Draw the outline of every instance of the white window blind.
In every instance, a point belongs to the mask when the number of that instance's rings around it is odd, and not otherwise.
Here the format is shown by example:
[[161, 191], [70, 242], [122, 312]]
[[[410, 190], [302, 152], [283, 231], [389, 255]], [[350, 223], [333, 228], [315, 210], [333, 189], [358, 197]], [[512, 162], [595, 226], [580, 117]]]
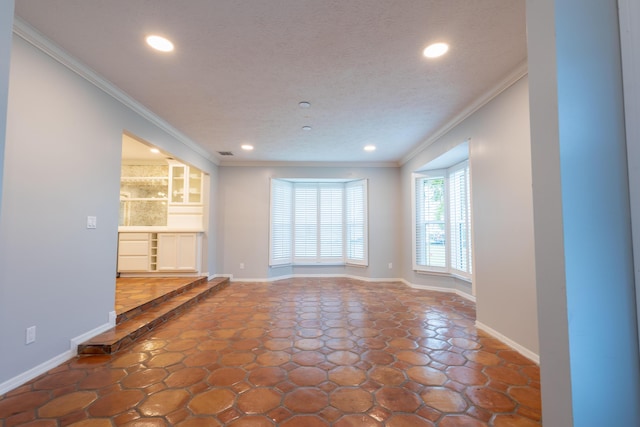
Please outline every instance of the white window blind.
[[318, 195], [317, 186], [313, 184], [300, 183], [295, 185], [293, 189], [294, 199], [294, 225], [293, 229], [294, 239], [294, 260], [315, 260], [318, 255]]
[[271, 185], [271, 207], [270, 230], [270, 265], [277, 265], [290, 264], [292, 261], [292, 231], [291, 227], [292, 221], [292, 192], [293, 188], [292, 183], [280, 180], [272, 180]]
[[320, 261], [336, 261], [340, 262], [343, 258], [344, 243], [343, 236], [343, 222], [344, 186], [341, 183], [337, 184], [318, 184], [319, 198], [319, 240], [318, 238], [320, 257]]
[[425, 175], [415, 173], [414, 178], [415, 203], [414, 224], [414, 268], [418, 270], [427, 268], [437, 270], [447, 268], [446, 246], [445, 195], [445, 179], [443, 174]]
[[366, 179], [348, 182], [324, 181], [317, 182], [272, 179], [271, 202], [270, 265], [322, 263], [350, 263], [368, 265], [367, 239], [367, 204]]
[[449, 169], [448, 173], [449, 185], [449, 194], [450, 230], [450, 268], [467, 275], [471, 273], [471, 238], [470, 215], [469, 178], [469, 171], [468, 162], [464, 162]]
[[345, 185], [346, 195], [346, 252], [347, 263], [359, 265], [368, 265], [368, 246], [367, 231], [368, 227], [367, 180], [359, 180], [350, 182]]

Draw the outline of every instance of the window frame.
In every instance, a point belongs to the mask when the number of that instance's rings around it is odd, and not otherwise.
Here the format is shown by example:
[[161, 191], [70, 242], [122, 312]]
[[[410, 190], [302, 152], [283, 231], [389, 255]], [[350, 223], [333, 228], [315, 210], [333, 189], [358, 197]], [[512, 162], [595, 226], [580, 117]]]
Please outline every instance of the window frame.
[[[471, 203], [471, 192], [470, 167], [468, 159], [444, 169], [437, 169], [413, 172], [411, 176], [412, 222], [412, 260], [413, 270], [417, 272], [440, 274], [447, 274], [472, 281], [473, 265], [472, 226]], [[420, 248], [420, 243], [426, 247], [426, 231], [422, 236], [418, 235], [419, 226], [423, 226], [417, 222], [420, 208], [418, 204], [420, 200], [417, 191], [424, 180], [444, 178], [444, 192], [443, 201], [444, 205], [445, 241], [445, 267], [428, 265], [426, 261], [422, 265], [418, 260]], [[452, 191], [451, 186], [451, 177], [461, 169], [465, 169], [465, 190], [467, 202], [466, 228], [467, 248], [466, 260], [469, 271], [460, 270], [452, 265], [452, 253], [454, 241], [453, 234], [451, 204]]]
[[[448, 252], [448, 245], [447, 243], [449, 234], [448, 225], [448, 199], [446, 198], [447, 192], [447, 179], [446, 170], [438, 169], [412, 173], [412, 261], [414, 271], [420, 271], [440, 273], [447, 273], [449, 263]], [[431, 179], [443, 179], [444, 183], [443, 207], [444, 213], [444, 235], [445, 237], [444, 250], [445, 255], [444, 266], [429, 265], [426, 259], [424, 264], [419, 264], [418, 261], [419, 252], [418, 248], [419, 243], [418, 234], [419, 225], [421, 230], [426, 229], [427, 223], [434, 221], [425, 221], [424, 224], [418, 224], [418, 181], [430, 180]], [[427, 240], [425, 231], [422, 236], [423, 244], [426, 252]]]

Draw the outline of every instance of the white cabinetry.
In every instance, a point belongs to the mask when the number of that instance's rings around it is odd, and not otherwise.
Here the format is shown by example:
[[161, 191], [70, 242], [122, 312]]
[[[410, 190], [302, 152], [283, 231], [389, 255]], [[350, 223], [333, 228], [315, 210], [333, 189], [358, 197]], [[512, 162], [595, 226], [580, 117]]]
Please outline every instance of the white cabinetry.
[[198, 270], [198, 238], [197, 233], [158, 233], [157, 271], [187, 271], [192, 272]]
[[170, 204], [202, 204], [202, 172], [197, 168], [182, 164], [170, 164]]
[[204, 186], [203, 173], [197, 168], [180, 163], [171, 163], [169, 167], [170, 183], [169, 194], [168, 216], [167, 227], [175, 229], [199, 229], [203, 227], [203, 216], [204, 212], [203, 203], [203, 190]]
[[180, 233], [166, 232], [120, 232], [118, 243], [118, 261], [117, 272], [122, 273], [158, 273], [162, 272], [169, 273], [200, 273], [202, 236], [202, 232], [184, 232]]
[[120, 233], [118, 247], [118, 272], [142, 272], [150, 270], [150, 233]]

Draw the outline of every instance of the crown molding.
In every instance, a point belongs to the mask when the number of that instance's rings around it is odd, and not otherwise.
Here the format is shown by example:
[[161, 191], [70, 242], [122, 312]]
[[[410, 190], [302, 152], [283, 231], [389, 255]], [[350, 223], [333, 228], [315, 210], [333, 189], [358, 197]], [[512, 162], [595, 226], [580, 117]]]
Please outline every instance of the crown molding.
[[197, 143], [146, 107], [131, 97], [122, 90], [107, 80], [95, 71], [75, 58], [70, 54], [47, 38], [19, 17], [14, 17], [13, 33], [18, 36], [101, 90], [176, 139], [179, 142], [214, 164], [219, 165], [219, 160]]
[[289, 162], [283, 161], [222, 161], [219, 166], [228, 167], [310, 167], [333, 168], [398, 168], [400, 165], [396, 162], [326, 162], [318, 161], [314, 162], [294, 161]]
[[434, 132], [423, 142], [416, 147], [403, 157], [399, 163], [402, 166], [446, 134], [470, 116], [492, 100], [523, 77], [528, 74], [528, 64], [526, 59], [515, 68], [515, 69], [499, 82], [488, 90], [444, 125]]

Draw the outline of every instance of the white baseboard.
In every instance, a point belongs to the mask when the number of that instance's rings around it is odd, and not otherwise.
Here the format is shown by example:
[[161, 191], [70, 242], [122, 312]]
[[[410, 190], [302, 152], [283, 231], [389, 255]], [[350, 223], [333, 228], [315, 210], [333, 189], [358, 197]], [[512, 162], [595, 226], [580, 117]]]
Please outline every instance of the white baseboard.
[[507, 345], [511, 347], [519, 353], [539, 365], [540, 363], [540, 359], [539, 355], [532, 351], [524, 347], [488, 326], [476, 320], [475, 324], [477, 328], [483, 331]]
[[290, 274], [267, 278], [234, 278], [233, 275], [218, 275], [215, 277], [229, 277], [232, 282], [268, 283], [283, 280], [295, 278], [346, 278], [368, 282], [400, 282], [412, 288], [441, 292], [453, 293], [470, 301], [476, 303], [476, 297], [460, 290], [452, 288], [413, 284], [402, 278], [374, 278], [342, 274]]
[[220, 277], [230, 277], [232, 282], [243, 282], [258, 283], [262, 282], [267, 283], [295, 278], [346, 278], [369, 282], [401, 282], [403, 279], [395, 278], [373, 278], [358, 276], [343, 274], [287, 274], [289, 275], [284, 275], [265, 278], [234, 278], [233, 275], [217, 275]]
[[70, 349], [67, 351], [44, 362], [0, 384], [0, 396], [16, 388], [65, 362], [74, 357]]
[[108, 315], [108, 322], [111, 327], [113, 327], [116, 325], [117, 317], [116, 311], [110, 311]]
[[[0, 384], [0, 396], [16, 388], [58, 366], [76, 356], [78, 345], [115, 326], [115, 310], [108, 314], [109, 318], [109, 322], [71, 339], [70, 342], [70, 348], [66, 351], [18, 375]], [[111, 317], [113, 317], [113, 325], [111, 322]]]

